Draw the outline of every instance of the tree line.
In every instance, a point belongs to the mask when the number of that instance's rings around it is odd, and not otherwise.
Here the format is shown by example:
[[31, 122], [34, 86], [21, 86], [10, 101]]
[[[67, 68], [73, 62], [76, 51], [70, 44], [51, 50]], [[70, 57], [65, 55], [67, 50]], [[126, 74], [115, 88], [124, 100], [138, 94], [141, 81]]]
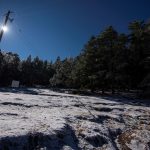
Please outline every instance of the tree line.
[[26, 60], [21, 60], [17, 54], [0, 52], [0, 86], [6, 86], [10, 85], [12, 80], [19, 80], [21, 83], [21, 85], [28, 86], [40, 85], [53, 87], [66, 88], [89, 89], [92, 91], [100, 90], [104, 93], [106, 91], [111, 90], [113, 94], [116, 91], [134, 90], [149, 91], [150, 87], [150, 23], [143, 21], [134, 21], [128, 25], [129, 30], [128, 34], [120, 33], [111, 26], [108, 27], [103, 31], [99, 34], [90, 38], [83, 48], [80, 54], [76, 57], [72, 58], [68, 57], [63, 60], [59, 57], [57, 58], [55, 62], [44, 61], [37, 57], [32, 59], [30, 55]]
[[49, 85], [49, 79], [53, 76], [54, 72], [54, 70], [52, 66], [52, 63], [45, 60], [45, 61], [42, 60], [37, 57], [36, 57], [32, 59], [31, 55], [27, 57], [27, 59], [21, 61], [18, 55], [11, 52], [8, 52], [8, 53], [0, 51], [0, 86], [10, 86], [13, 79], [14, 80], [19, 80], [21, 85], [24, 86], [29, 86], [31, 87], [35, 85], [41, 85], [45, 86]]

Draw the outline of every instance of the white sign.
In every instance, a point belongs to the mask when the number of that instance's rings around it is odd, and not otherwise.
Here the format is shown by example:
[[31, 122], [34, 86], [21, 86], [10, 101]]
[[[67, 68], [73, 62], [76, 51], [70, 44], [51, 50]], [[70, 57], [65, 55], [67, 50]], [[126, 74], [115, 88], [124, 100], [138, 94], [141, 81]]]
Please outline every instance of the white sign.
[[19, 81], [17, 81], [13, 80], [12, 83], [11, 87], [15, 88], [19, 87]]

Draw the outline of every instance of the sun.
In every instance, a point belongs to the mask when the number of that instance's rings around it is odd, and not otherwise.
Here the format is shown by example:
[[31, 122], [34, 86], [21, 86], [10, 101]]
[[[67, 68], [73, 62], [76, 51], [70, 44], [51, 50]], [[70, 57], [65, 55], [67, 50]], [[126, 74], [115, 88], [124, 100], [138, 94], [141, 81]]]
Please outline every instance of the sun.
[[8, 30], [8, 27], [6, 26], [2, 26], [2, 30], [5, 32], [9, 31]]

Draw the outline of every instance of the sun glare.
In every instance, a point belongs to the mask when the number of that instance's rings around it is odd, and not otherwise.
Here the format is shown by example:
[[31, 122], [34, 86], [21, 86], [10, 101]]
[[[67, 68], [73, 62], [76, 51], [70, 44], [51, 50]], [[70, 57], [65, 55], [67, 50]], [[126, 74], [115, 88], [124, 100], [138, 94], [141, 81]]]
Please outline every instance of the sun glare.
[[6, 26], [2, 26], [2, 30], [5, 32], [9, 31], [8, 30], [8, 27]]

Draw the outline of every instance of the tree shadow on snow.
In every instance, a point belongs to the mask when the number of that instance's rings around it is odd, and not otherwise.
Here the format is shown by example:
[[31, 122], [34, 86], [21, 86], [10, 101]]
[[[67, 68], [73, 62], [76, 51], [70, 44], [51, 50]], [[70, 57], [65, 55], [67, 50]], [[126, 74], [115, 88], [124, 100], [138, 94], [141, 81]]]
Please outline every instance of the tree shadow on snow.
[[47, 150], [59, 150], [63, 149], [64, 146], [67, 146], [71, 148], [72, 149], [77, 150], [81, 150], [78, 146], [78, 140], [73, 129], [68, 125], [65, 125], [64, 129], [62, 130], [55, 131], [55, 134], [45, 135], [41, 133], [28, 133], [27, 135], [17, 136], [8, 137], [2, 138], [0, 140], [0, 150], [35, 150], [33, 149], [38, 150], [42, 148], [44, 148]]
[[4, 92], [17, 93], [27, 94], [38, 95], [38, 92], [33, 89], [23, 88], [0, 88], [0, 92]]
[[118, 102], [118, 103], [116, 104], [113, 105], [118, 105], [118, 104], [119, 102], [119, 104], [120, 105], [129, 104], [127, 105], [140, 106], [149, 107], [150, 106], [150, 102], [139, 99], [125, 98], [127, 97], [117, 96], [100, 96], [101, 98], [111, 101]]

